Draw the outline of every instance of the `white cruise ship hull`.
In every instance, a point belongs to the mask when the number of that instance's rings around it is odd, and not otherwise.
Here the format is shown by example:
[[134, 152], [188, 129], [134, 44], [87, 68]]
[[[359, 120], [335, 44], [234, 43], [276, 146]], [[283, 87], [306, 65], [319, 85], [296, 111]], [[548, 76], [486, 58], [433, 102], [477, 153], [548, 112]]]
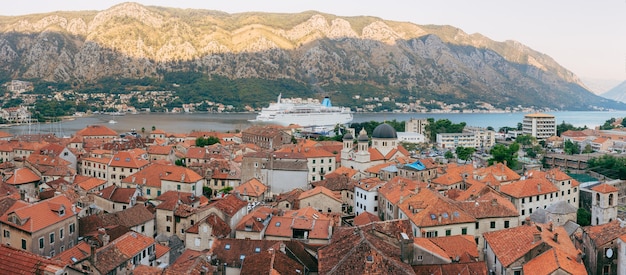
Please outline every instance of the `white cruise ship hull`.
[[338, 124], [345, 124], [349, 123], [354, 119], [350, 108], [342, 107], [333, 107], [330, 102], [330, 98], [325, 98], [322, 104], [318, 103], [295, 103], [289, 100], [285, 102], [281, 101], [280, 94], [276, 103], [271, 103], [269, 107], [263, 109], [252, 122], [271, 123], [286, 126], [294, 124], [309, 128], [312, 127], [320, 127], [329, 126], [333, 127]]

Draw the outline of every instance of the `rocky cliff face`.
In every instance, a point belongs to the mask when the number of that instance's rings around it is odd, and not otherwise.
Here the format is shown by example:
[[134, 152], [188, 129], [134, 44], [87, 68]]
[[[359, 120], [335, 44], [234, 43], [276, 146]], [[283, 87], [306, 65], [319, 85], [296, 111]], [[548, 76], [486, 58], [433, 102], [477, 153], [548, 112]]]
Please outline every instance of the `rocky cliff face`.
[[129, 78], [156, 77], [167, 71], [196, 71], [235, 78], [292, 79], [306, 83], [313, 81], [318, 85], [367, 83], [381, 88], [398, 87], [418, 93], [436, 94], [438, 99], [452, 98], [471, 101], [484, 101], [505, 105], [510, 102], [546, 107], [567, 108], [586, 108], [590, 105], [601, 105], [599, 99], [585, 89], [575, 75], [559, 65], [551, 58], [514, 41], [496, 42], [480, 35], [470, 35], [450, 26], [419, 26], [414, 24], [388, 21], [372, 17], [342, 17], [314, 12], [295, 14], [265, 14], [259, 13], [231, 14], [202, 10], [184, 10], [144, 6], [127, 2], [100, 12], [67, 12], [0, 18], [0, 68], [14, 77], [42, 79], [76, 84], [87, 83], [108, 76]]

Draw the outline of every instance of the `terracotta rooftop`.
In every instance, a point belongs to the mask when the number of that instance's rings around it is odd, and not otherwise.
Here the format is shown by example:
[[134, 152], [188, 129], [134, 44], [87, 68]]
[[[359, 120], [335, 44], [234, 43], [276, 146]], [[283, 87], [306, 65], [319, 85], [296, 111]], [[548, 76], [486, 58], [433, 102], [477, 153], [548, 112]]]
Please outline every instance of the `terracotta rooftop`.
[[375, 188], [384, 186], [387, 182], [380, 179], [376, 177], [369, 177], [371, 178], [366, 178], [359, 180], [357, 184], [355, 186], [363, 190], [370, 191], [370, 190], [374, 190]]
[[0, 243], [0, 274], [61, 274], [65, 268], [65, 264], [59, 261], [49, 259], [45, 257], [23, 250], [17, 249]]
[[131, 259], [142, 251], [155, 243], [153, 238], [131, 231], [116, 239], [105, 246], [97, 250], [96, 253], [97, 260], [95, 266], [101, 273], [107, 273], [127, 261]]
[[[220, 263], [227, 263], [228, 266], [233, 267], [240, 267], [247, 257], [253, 255], [258, 254], [271, 248], [278, 252], [281, 250], [281, 244], [284, 245], [284, 250], [289, 252], [288, 256], [302, 264], [299, 266], [305, 266], [312, 271], [317, 271], [317, 260], [307, 252], [303, 244], [297, 241], [260, 240], [232, 239], [216, 239], [208, 254], [210, 255], [212, 260], [214, 259], [219, 260]], [[296, 274], [294, 273], [286, 273], [289, 274]], [[242, 254], [244, 257], [242, 260]]]
[[618, 220], [614, 220], [608, 223], [600, 225], [590, 226], [583, 227], [583, 232], [587, 234], [588, 236], [593, 242], [597, 248], [601, 247], [607, 243], [612, 241], [624, 234], [626, 234], [626, 226], [623, 228]]
[[[75, 217], [80, 209], [76, 209], [68, 198], [62, 195], [55, 197], [32, 204], [20, 203], [16, 203], [3, 214], [0, 218], [0, 222], [6, 225], [17, 228], [26, 232], [33, 233], [53, 225], [61, 221]], [[17, 222], [10, 221], [9, 217], [17, 217]]]
[[261, 206], [260, 207], [256, 207], [253, 211], [243, 217], [236, 226], [235, 230], [239, 231], [260, 232], [264, 230], [266, 225], [263, 223], [267, 220], [278, 210], [274, 209], [265, 206]]
[[421, 182], [398, 176], [396, 176], [378, 190], [379, 195], [387, 200], [390, 204], [396, 205], [400, 202], [402, 198], [405, 198], [414, 193], [420, 188], [426, 188], [427, 184], [423, 182]]
[[119, 203], [125, 203], [127, 204], [131, 202], [131, 199], [137, 190], [136, 188], [122, 188], [115, 185], [111, 185], [111, 186], [104, 188], [97, 194], [101, 197], [108, 200]]
[[139, 169], [149, 164], [149, 160], [145, 159], [135, 151], [131, 150], [132, 151], [121, 151], [114, 155], [111, 159], [109, 163], [109, 167], [119, 167]]
[[354, 226], [359, 226], [366, 225], [373, 222], [377, 222], [381, 220], [380, 219], [379, 217], [369, 212], [365, 211], [364, 212], [356, 216], [353, 221]]
[[413, 268], [415, 274], [422, 275], [445, 275], [449, 274], [468, 275], [487, 275], [488, 273], [487, 265], [481, 261], [482, 262], [462, 263], [456, 263], [436, 265], [414, 265]]
[[602, 183], [591, 188], [591, 190], [601, 193], [607, 194], [608, 193], [618, 192], [619, 191], [616, 187], [609, 185], [605, 183]]
[[560, 191], [554, 184], [544, 177], [539, 176], [535, 177], [533, 177], [522, 180], [505, 185], [500, 187], [500, 191], [512, 197], [519, 198], [548, 194]]
[[332, 191], [322, 186], [318, 186], [310, 190], [305, 191], [299, 195], [298, 200], [302, 200], [316, 195], [321, 195], [319, 194], [325, 195], [325, 196], [335, 200], [335, 201], [342, 202], [340, 198], [338, 198], [336, 194]]
[[[487, 232], [483, 234], [485, 240], [503, 266], [507, 267], [528, 253], [537, 246], [544, 245], [557, 249], [572, 256], [576, 256], [577, 251], [564, 228], [557, 226], [535, 224], [529, 221], [528, 224], [512, 228], [491, 232]], [[554, 241], [555, 235], [558, 235], [558, 241]], [[552, 230], [548, 229], [552, 226]], [[538, 241], [536, 238], [538, 235]]]
[[241, 274], [275, 275], [278, 274], [301, 274], [305, 272], [304, 267], [298, 262], [280, 251], [270, 248], [270, 249], [246, 256], [243, 260], [243, 263], [241, 269]]
[[535, 274], [539, 275], [544, 274], [556, 274], [564, 272], [567, 274], [587, 274], [587, 270], [582, 262], [578, 262], [576, 257], [554, 248], [549, 250], [536, 257], [529, 260], [523, 267], [524, 274]]
[[156, 163], [152, 163], [140, 170], [128, 176], [122, 180], [122, 183], [144, 184], [150, 187], [161, 187], [162, 181], [167, 181], [185, 183], [195, 183], [204, 178], [191, 169], [184, 167], [173, 165], [160, 164]]
[[267, 186], [266, 186], [257, 179], [253, 178], [239, 185], [233, 189], [233, 192], [239, 193], [241, 196], [260, 197], [267, 190]]
[[248, 203], [245, 201], [240, 199], [235, 195], [228, 195], [223, 198], [215, 201], [209, 205], [216, 208], [227, 215], [231, 217], [235, 215], [240, 209], [247, 207]]
[[[186, 249], [174, 262], [163, 271], [162, 275], [174, 275], [185, 274], [194, 275], [209, 274], [213, 274], [217, 271], [215, 267], [207, 260], [205, 253], [188, 249]], [[162, 273], [157, 273], [160, 275]]]
[[444, 197], [438, 193], [429, 189], [423, 188], [417, 194], [407, 198], [398, 205], [399, 209], [404, 212], [415, 226], [422, 227], [440, 226], [442, 225], [475, 222], [475, 218], [468, 214], [450, 199]]
[[375, 222], [364, 226], [354, 227], [341, 227], [336, 230], [329, 244], [323, 247], [318, 250], [319, 268], [319, 274], [414, 274], [411, 266], [401, 261], [401, 257], [400, 240], [405, 239], [411, 243], [413, 237], [410, 223], [406, 220], [391, 220], [393, 221]]
[[91, 254], [91, 247], [86, 241], [82, 241], [74, 246], [62, 252], [58, 255], [53, 258], [62, 262], [67, 265], [71, 265], [77, 262], [83, 261], [88, 258]]
[[28, 168], [19, 168], [14, 171], [14, 172], [6, 181], [7, 184], [14, 185], [19, 185], [37, 182], [41, 180], [41, 178]]
[[205, 224], [209, 225], [212, 229], [212, 234], [219, 238], [223, 238], [228, 237], [231, 232], [231, 228], [227, 223], [214, 213], [211, 213], [206, 217], [189, 228], [185, 231], [188, 233], [199, 234], [199, 226]]
[[95, 136], [99, 136], [110, 137], [112, 138], [117, 137], [118, 133], [113, 130], [105, 126], [101, 125], [90, 125], [76, 132], [77, 137], [78, 136], [88, 136], [86, 137]]
[[[345, 174], [338, 174], [333, 173], [324, 175], [324, 180], [310, 183], [314, 187], [322, 186], [333, 191], [345, 191], [345, 190], [353, 192], [356, 181], [352, 179], [349, 175]], [[335, 172], [340, 169], [338, 169], [333, 172]]]

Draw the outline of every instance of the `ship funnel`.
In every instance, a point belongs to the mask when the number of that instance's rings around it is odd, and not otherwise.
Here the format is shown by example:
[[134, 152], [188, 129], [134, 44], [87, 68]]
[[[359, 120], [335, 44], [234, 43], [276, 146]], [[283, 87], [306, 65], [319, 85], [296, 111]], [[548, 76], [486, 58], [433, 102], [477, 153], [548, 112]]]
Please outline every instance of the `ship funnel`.
[[322, 102], [322, 106], [327, 107], [331, 107], [332, 105], [329, 97], [325, 97]]

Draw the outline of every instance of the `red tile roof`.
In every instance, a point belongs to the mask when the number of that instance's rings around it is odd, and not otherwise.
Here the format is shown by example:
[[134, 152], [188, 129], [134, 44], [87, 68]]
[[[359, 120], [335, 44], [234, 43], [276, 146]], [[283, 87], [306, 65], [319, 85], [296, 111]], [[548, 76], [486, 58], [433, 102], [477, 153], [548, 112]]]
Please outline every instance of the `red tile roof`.
[[122, 180], [122, 183], [145, 184], [149, 187], [156, 187], [160, 188], [162, 181], [167, 181], [185, 183], [195, 183], [204, 178], [191, 169], [184, 167], [164, 164], [152, 163], [136, 173], [130, 175]]
[[190, 249], [186, 249], [174, 262], [163, 271], [162, 275], [178, 275], [185, 274], [191, 275], [212, 274], [217, 273], [217, 269], [211, 265], [207, 258], [203, 252], [195, 251]]
[[412, 241], [413, 237], [410, 223], [406, 220], [391, 220], [393, 221], [375, 222], [364, 226], [354, 227], [342, 227], [338, 228], [333, 235], [331, 242], [318, 250], [319, 268], [319, 274], [414, 274], [411, 266], [401, 261], [401, 253], [399, 241], [403, 239], [402, 235], [406, 236], [408, 241]]
[[136, 188], [122, 188], [115, 185], [111, 185], [111, 186], [104, 188], [97, 194], [101, 197], [108, 200], [119, 203], [130, 203], [131, 199], [137, 190]]
[[477, 220], [467, 213], [457, 205], [450, 199], [444, 197], [438, 193], [426, 188], [421, 188], [418, 194], [410, 196], [399, 204], [399, 209], [404, 212], [412, 223], [419, 227], [425, 227], [464, 223], [474, 222]]
[[377, 222], [381, 220], [380, 219], [379, 217], [369, 212], [366, 211], [356, 216], [353, 221], [354, 226], [359, 226], [366, 225], [373, 222]]
[[0, 244], [0, 274], [61, 274], [66, 265], [59, 261], [49, 259], [45, 257], [26, 251], [18, 249], [2, 244]]
[[267, 190], [267, 186], [266, 186], [257, 179], [253, 178], [241, 184], [233, 189], [233, 192], [239, 193], [241, 196], [260, 197]]
[[567, 254], [560, 250], [553, 248], [532, 259], [526, 263], [523, 267], [524, 274], [532, 274], [541, 275], [558, 274], [564, 272], [567, 274], [587, 274], [587, 270], [582, 262], [578, 262], [575, 256]]
[[299, 195], [298, 200], [302, 200], [313, 196], [319, 195], [323, 195], [341, 203], [342, 202], [340, 198], [338, 198], [336, 194], [332, 191], [322, 186], [318, 186], [310, 190], [305, 191]]
[[[17, 228], [26, 232], [33, 233], [45, 228], [52, 226], [61, 221], [75, 217], [79, 210], [80, 209], [73, 209], [73, 206], [71, 202], [66, 196], [61, 195], [32, 204], [20, 203], [16, 203], [0, 217], [0, 222], [6, 225]], [[8, 219], [13, 216], [15, 216], [19, 219], [20, 223], [14, 223]], [[74, 214], [73, 210], [77, 211]]]
[[305, 273], [304, 267], [298, 262], [280, 251], [276, 251], [275, 249], [271, 249], [263, 251], [245, 257], [241, 269], [241, 274], [275, 275], [280, 274], [301, 274]]
[[14, 171], [14, 172], [6, 181], [6, 183], [13, 185], [18, 185], [32, 183], [37, 182], [41, 180], [41, 178], [28, 168], [19, 168]]
[[515, 198], [521, 198], [558, 192], [559, 190], [556, 186], [544, 177], [536, 176], [538, 177], [534, 177], [504, 185], [499, 188], [501, 192]]
[[621, 227], [619, 220], [614, 220], [610, 222], [600, 225], [583, 227], [583, 230], [592, 241], [593, 239], [593, 243], [597, 248], [601, 247], [607, 243], [613, 241], [622, 235], [626, 233], [626, 227]]
[[119, 134], [113, 130], [105, 126], [101, 125], [90, 125], [76, 132], [76, 135], [85, 137], [86, 135], [87, 137], [94, 136], [101, 136], [115, 138]]
[[479, 262], [465, 263], [457, 263], [434, 265], [416, 265], [412, 266], [416, 274], [421, 275], [446, 275], [450, 274], [467, 275], [488, 275], [487, 265], [482, 261]]
[[119, 152], [112, 157], [109, 163], [109, 167], [116, 167], [133, 168], [138, 169], [144, 167], [149, 164], [149, 161], [145, 159], [139, 154], [135, 150], [131, 151], [123, 151]]
[[[527, 225], [491, 232], [487, 232], [483, 234], [486, 241], [500, 262], [506, 267], [510, 265], [526, 255], [533, 249], [541, 245], [546, 245], [553, 248], [561, 250], [563, 252], [575, 257], [577, 252], [571, 240], [567, 237], [567, 233], [563, 227], [554, 226], [552, 230], [548, 230], [551, 225], [541, 225], [528, 222]], [[555, 234], [558, 234], [558, 241], [554, 241]]]
[[148, 154], [159, 155], [168, 155], [172, 152], [173, 148], [173, 147], [168, 145], [164, 146], [157, 145], [153, 145], [148, 147]]
[[89, 244], [85, 241], [81, 241], [76, 245], [62, 252], [58, 255], [53, 258], [62, 262], [67, 265], [71, 265], [75, 263], [75, 262], [79, 262], [88, 258], [91, 254], [91, 248]]
[[216, 208], [227, 215], [231, 217], [235, 215], [238, 211], [245, 207], [249, 204], [245, 201], [240, 199], [234, 195], [228, 195], [223, 198], [215, 201], [209, 205]]
[[231, 228], [227, 223], [214, 213], [211, 213], [206, 217], [189, 228], [185, 231], [188, 233], [199, 234], [199, 225], [203, 224], [207, 224], [212, 227], [212, 232], [213, 236], [220, 238], [228, 237], [231, 232]]
[[603, 194], [617, 192], [619, 191], [616, 187], [609, 185], [605, 183], [602, 183], [591, 188], [591, 190], [601, 193], [605, 193]]

